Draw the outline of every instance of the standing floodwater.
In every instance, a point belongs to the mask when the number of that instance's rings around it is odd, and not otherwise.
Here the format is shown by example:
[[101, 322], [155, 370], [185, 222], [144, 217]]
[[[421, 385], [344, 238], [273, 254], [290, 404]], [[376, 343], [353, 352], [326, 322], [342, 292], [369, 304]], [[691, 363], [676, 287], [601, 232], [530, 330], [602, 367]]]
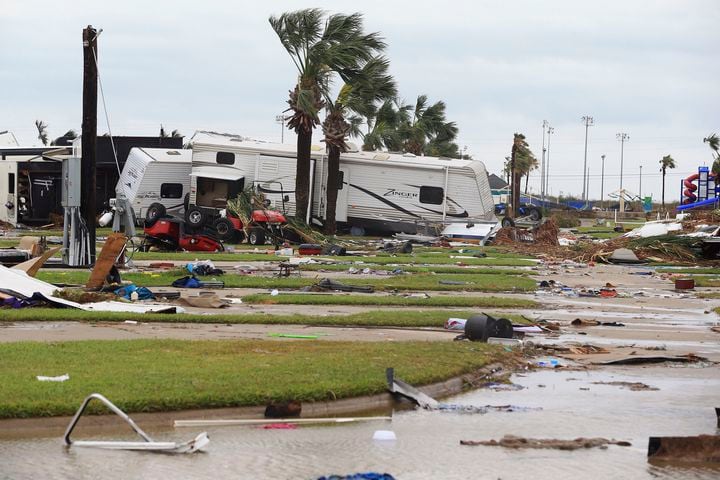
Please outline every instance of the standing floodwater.
[[[204, 454], [178, 455], [72, 448], [66, 451], [59, 437], [0, 441], [0, 479], [30, 478], [59, 479], [199, 478], [310, 479], [333, 473], [342, 474], [371, 470], [390, 473], [399, 479], [466, 479], [471, 478], [540, 479], [618, 478], [629, 479], [662, 478], [712, 479], [720, 477], [720, 469], [671, 465], [653, 465], [646, 461], [648, 436], [717, 434], [714, 410], [720, 390], [720, 370], [712, 368], [662, 366], [582, 371], [542, 370], [513, 378], [513, 382], [526, 388], [519, 390], [477, 390], [447, 400], [451, 402], [476, 405], [514, 405], [534, 408], [513, 412], [491, 412], [484, 415], [435, 412], [421, 410], [396, 412], [392, 422], [374, 422], [328, 426], [303, 426], [291, 431], [243, 427], [209, 428], [211, 442]], [[583, 436], [631, 441], [632, 446], [572, 451], [544, 450], [507, 450], [500, 447], [460, 446], [459, 441], [498, 439], [507, 434], [538, 438], [570, 439]], [[201, 430], [200, 429], [148, 430], [155, 438], [182, 441]], [[634, 391], [620, 386], [593, 382], [642, 382], [659, 390]], [[372, 441], [375, 430], [393, 430], [397, 436], [397, 441]], [[77, 428], [76, 438], [82, 438], [82, 427]]]

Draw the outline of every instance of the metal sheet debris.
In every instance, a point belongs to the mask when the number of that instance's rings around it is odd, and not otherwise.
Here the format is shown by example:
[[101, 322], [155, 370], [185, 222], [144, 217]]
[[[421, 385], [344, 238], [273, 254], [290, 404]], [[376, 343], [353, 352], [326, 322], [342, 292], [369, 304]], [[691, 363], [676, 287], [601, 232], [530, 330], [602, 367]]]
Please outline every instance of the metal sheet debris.
[[[63, 439], [66, 447], [88, 447], [121, 450], [140, 450], [167, 453], [193, 453], [201, 450], [210, 442], [206, 432], [200, 433], [193, 439], [183, 443], [169, 442], [157, 442], [144, 432], [128, 415], [102, 395], [94, 392], [84, 400], [68, 426]], [[99, 400], [113, 412], [123, 419], [143, 440], [135, 442], [125, 441], [73, 441], [70, 437], [80, 418], [88, 405], [94, 399]]]

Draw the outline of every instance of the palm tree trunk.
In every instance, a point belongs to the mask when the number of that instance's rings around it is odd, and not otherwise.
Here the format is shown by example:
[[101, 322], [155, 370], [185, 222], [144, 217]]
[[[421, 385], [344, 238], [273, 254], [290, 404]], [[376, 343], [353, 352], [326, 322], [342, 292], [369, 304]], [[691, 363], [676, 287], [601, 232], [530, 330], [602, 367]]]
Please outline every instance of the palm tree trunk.
[[526, 175], [526, 180], [524, 193], [527, 197], [528, 191], [529, 173], [530, 173], [529, 170]]
[[516, 218], [518, 211], [520, 195], [520, 176], [518, 173], [516, 166], [516, 158], [517, 146], [513, 145], [511, 152], [511, 198], [512, 208], [508, 210], [511, 218]]
[[662, 173], [662, 210], [664, 213], [665, 209], [665, 176], [666, 172], [664, 167], [663, 166]]
[[296, 205], [295, 218], [297, 222], [306, 223], [308, 208], [308, 202], [310, 195], [310, 178], [312, 130], [307, 130], [300, 128], [297, 137], [297, 162], [295, 188], [295, 199]]
[[340, 149], [337, 145], [329, 144], [328, 149], [328, 156], [327, 187], [327, 198], [325, 222], [325, 233], [333, 236], [336, 232], [336, 208], [338, 192], [338, 185], [340, 153]]

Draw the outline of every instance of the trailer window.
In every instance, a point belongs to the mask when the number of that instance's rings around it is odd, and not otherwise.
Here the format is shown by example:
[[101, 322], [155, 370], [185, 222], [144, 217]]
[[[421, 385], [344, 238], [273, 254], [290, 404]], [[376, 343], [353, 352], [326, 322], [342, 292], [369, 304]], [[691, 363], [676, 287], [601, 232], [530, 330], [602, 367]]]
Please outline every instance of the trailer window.
[[183, 185], [179, 183], [163, 183], [161, 186], [161, 192], [160, 194], [161, 198], [175, 199], [182, 198], [183, 194]]
[[444, 195], [444, 191], [442, 187], [420, 186], [420, 202], [422, 203], [439, 205], [443, 203]]
[[230, 152], [217, 152], [216, 157], [216, 161], [218, 164], [229, 165], [234, 165], [235, 161], [235, 154]]
[[15, 174], [13, 173], [8, 173], [8, 194], [15, 194]]
[[344, 173], [343, 171], [339, 171], [338, 176], [338, 185], [337, 189], [340, 190], [344, 189], [343, 188], [344, 180]]

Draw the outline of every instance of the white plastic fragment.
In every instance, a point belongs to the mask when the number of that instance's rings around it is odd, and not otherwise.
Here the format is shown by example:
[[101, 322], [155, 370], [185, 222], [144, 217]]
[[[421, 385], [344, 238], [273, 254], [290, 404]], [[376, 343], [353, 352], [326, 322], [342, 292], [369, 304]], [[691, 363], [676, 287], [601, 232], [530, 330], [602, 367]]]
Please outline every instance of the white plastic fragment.
[[70, 378], [69, 374], [64, 374], [62, 375], [53, 377], [47, 376], [39, 376], [41, 375], [36, 376], [36, 377], [38, 381], [53, 382], [63, 382], [69, 380]]
[[373, 435], [373, 441], [394, 441], [397, 439], [396, 435], [393, 431], [385, 430], [376, 430]]

